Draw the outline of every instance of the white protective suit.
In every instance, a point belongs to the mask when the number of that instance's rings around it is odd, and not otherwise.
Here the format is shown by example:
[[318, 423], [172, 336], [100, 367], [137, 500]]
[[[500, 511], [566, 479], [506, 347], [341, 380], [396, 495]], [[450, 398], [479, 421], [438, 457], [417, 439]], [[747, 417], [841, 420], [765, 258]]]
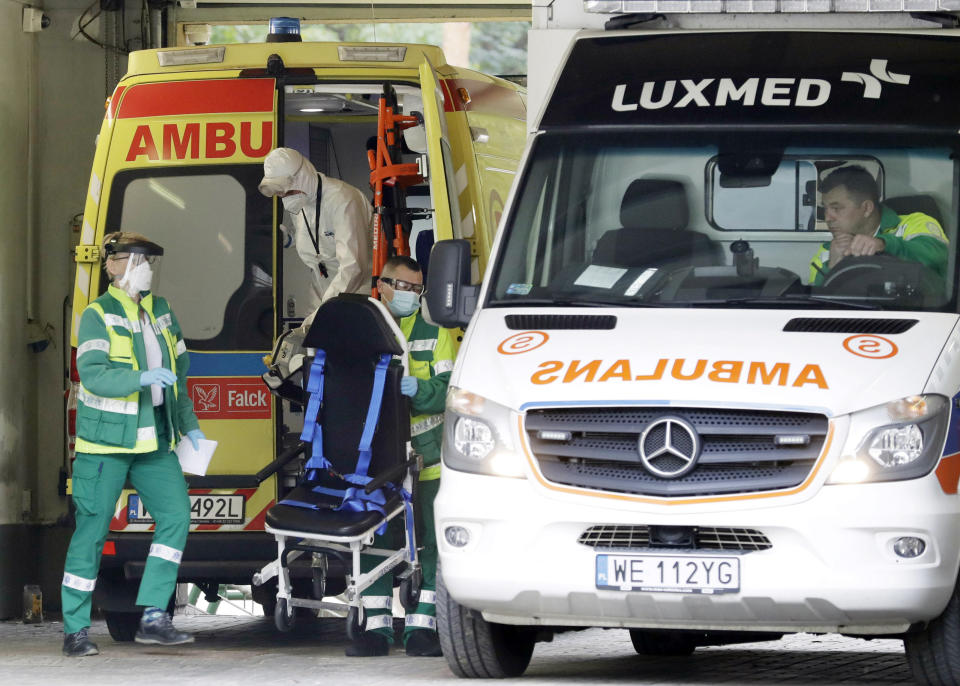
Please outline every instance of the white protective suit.
[[[259, 187], [262, 194], [271, 197], [292, 190], [300, 190], [304, 193], [281, 198], [284, 206], [293, 219], [297, 253], [313, 274], [311, 312], [329, 299], [341, 293], [370, 294], [372, 267], [372, 210], [370, 202], [360, 190], [340, 180], [319, 173], [308, 159], [297, 151], [289, 148], [277, 148], [269, 153], [264, 162], [264, 178]], [[318, 231], [316, 217], [318, 178], [322, 180]], [[327, 272], [326, 278], [322, 272], [321, 263]], [[312, 313], [304, 324], [313, 319]]]

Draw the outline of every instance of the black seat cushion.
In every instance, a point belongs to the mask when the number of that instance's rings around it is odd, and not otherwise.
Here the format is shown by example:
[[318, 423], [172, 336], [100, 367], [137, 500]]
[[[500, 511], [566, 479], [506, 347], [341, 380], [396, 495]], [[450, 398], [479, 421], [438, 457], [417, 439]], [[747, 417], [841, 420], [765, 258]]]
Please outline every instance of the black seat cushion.
[[669, 263], [700, 266], [721, 264], [723, 260], [721, 248], [704, 234], [686, 229], [689, 219], [689, 207], [684, 186], [680, 181], [643, 178], [632, 181], [625, 193], [621, 204], [620, 217], [622, 228], [604, 232], [597, 244], [591, 261], [596, 264], [624, 267], [660, 266]]
[[[335, 510], [341, 503], [341, 497], [316, 493], [311, 490], [315, 482], [297, 487], [283, 499], [315, 504], [324, 509], [318, 510], [299, 506], [279, 504], [269, 509], [265, 519], [267, 525], [274, 529], [333, 536], [351, 537], [360, 535], [380, 525], [385, 519], [384, 515], [376, 511], [357, 512], [346, 510]], [[389, 493], [384, 506], [385, 512], [390, 513], [400, 506], [402, 501], [399, 495]], [[346, 487], [341, 483], [336, 488]]]

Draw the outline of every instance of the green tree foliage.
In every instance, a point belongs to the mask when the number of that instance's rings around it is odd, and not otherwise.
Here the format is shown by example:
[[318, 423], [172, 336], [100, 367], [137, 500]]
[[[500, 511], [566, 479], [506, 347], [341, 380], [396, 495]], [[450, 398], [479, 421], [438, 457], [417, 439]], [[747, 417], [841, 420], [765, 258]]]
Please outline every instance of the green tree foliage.
[[[471, 29], [470, 68], [490, 74], [526, 74], [527, 32], [530, 26], [528, 22], [474, 22]], [[378, 42], [427, 44], [441, 46], [443, 39], [443, 23], [305, 24], [301, 32], [304, 41], [337, 42]], [[265, 40], [267, 29], [265, 24], [249, 25], [213, 25], [211, 35], [211, 44], [219, 44], [261, 42]]]
[[530, 25], [525, 22], [478, 22], [473, 24], [471, 35], [470, 60], [470, 67], [485, 73], [500, 75], [514, 75], [527, 74], [527, 35]]

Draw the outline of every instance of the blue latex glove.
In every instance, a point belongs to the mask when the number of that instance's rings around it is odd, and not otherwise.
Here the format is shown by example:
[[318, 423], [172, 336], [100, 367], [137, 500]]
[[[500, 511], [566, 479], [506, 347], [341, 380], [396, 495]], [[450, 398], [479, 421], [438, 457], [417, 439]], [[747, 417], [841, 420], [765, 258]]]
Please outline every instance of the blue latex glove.
[[195, 450], [199, 450], [199, 440], [206, 438], [203, 432], [199, 429], [193, 429], [195, 430], [188, 431], [186, 435], [190, 440]]
[[176, 375], [170, 370], [162, 367], [158, 367], [141, 373], [140, 378], [140, 386], [149, 386], [154, 384], [158, 384], [162, 387], [172, 386], [177, 380]]
[[418, 378], [411, 376], [404, 376], [401, 381], [400, 388], [402, 394], [412, 398], [416, 395], [418, 388]]

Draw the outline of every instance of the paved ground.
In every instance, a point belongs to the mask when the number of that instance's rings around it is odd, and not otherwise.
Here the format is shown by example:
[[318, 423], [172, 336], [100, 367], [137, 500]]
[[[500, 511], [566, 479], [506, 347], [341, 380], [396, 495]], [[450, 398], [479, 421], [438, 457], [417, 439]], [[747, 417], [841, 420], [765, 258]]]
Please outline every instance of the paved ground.
[[[102, 620], [92, 626], [92, 636], [101, 648], [101, 656], [70, 660], [60, 655], [62, 625], [57, 621], [34, 626], [0, 621], [0, 683], [17, 686], [82, 684], [148, 686], [159, 684], [222, 686], [243, 685], [327, 684], [338, 686], [370, 686], [418, 683], [441, 684], [466, 683], [453, 677], [442, 658], [408, 658], [399, 647], [385, 658], [348, 659], [343, 656], [343, 619], [323, 619], [291, 634], [278, 634], [269, 619], [235, 616], [177, 616], [177, 627], [197, 633], [196, 644], [170, 649], [150, 648], [130, 643], [113, 643]], [[865, 641], [834, 636], [797, 635], [773, 642], [698, 649], [692, 657], [645, 659], [635, 654], [626, 631], [589, 630], [558, 635], [553, 642], [538, 644], [523, 684], [834, 684], [887, 684], [910, 683], [900, 640]]]

